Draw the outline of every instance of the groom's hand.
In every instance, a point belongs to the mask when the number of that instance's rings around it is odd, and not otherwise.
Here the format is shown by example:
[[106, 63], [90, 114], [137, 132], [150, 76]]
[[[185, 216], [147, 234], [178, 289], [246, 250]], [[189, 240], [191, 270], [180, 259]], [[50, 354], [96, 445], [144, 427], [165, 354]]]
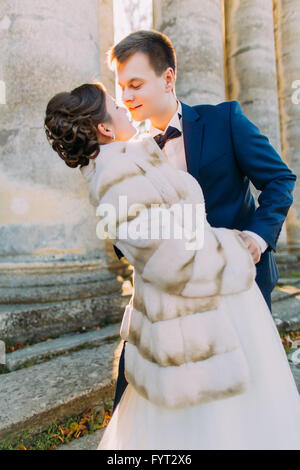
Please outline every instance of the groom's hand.
[[252, 256], [254, 263], [255, 264], [256, 264], [260, 261], [261, 255], [261, 249], [258, 243], [254, 238], [249, 235], [242, 232], [236, 229], [232, 229], [238, 233], [241, 238], [243, 239], [247, 246]]

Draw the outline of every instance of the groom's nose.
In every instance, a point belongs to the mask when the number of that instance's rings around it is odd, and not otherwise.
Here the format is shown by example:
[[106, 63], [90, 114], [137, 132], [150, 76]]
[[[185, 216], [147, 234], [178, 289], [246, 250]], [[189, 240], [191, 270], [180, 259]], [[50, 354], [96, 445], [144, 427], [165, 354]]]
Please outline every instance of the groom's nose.
[[122, 98], [124, 102], [133, 101], [133, 95], [132, 91], [131, 91], [127, 88], [125, 88], [123, 92], [123, 96]]

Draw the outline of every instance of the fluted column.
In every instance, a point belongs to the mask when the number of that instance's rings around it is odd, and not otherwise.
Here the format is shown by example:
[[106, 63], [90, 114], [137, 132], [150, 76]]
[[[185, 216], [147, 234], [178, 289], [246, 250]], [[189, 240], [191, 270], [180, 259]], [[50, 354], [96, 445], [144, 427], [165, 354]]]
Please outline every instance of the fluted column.
[[221, 0], [178, 0], [154, 0], [153, 4], [154, 28], [164, 33], [172, 40], [177, 54], [178, 66], [178, 73], [176, 89], [178, 98], [190, 105], [201, 104], [205, 103], [216, 104], [225, 99], [222, 30], [222, 7]]
[[298, 0], [274, 0], [274, 15], [278, 70], [279, 100], [281, 123], [281, 134], [283, 153], [284, 158], [289, 166], [297, 176], [294, 193], [294, 202], [288, 213], [287, 220], [287, 239], [289, 248], [299, 250], [300, 248], [300, 136], [299, 132], [300, 114], [300, 95], [299, 91], [300, 69], [300, 5]]
[[0, 171], [1, 210], [0, 219], [1, 254], [11, 255], [40, 252], [47, 250], [71, 250], [84, 253], [105, 245], [96, 237], [95, 228], [96, 218], [87, 198], [87, 187], [78, 169], [69, 169], [48, 144], [43, 127], [43, 123], [47, 102], [55, 93], [71, 89], [100, 76], [98, 16], [98, 0], [90, 0], [86, 3], [79, 0], [54, 0], [50, 2], [34, 0], [18, 1], [2, 0], [0, 4], [0, 17], [2, 25], [0, 32], [1, 44], [0, 57], [6, 89], [6, 105], [1, 105], [0, 122], [1, 131], [0, 136], [1, 152]]
[[258, 0], [224, 0], [224, 7], [226, 43], [225, 41], [227, 87], [228, 99], [235, 99], [239, 101], [246, 115], [260, 128], [261, 132], [267, 135], [275, 149], [281, 152], [280, 137], [279, 112], [277, 90], [276, 60], [274, 40], [273, 21], [272, 0], [266, 0], [262, 2]]
[[50, 98], [58, 92], [68, 90], [100, 77], [99, 26], [99, 0], [53, 0], [49, 1], [31, 0], [22, 1], [10, 0], [1, 0], [0, 5], [0, 78], [6, 85], [6, 104], [0, 104], [0, 144], [1, 148], [0, 171], [0, 237], [1, 241], [0, 278], [0, 336], [37, 339], [42, 335], [57, 334], [84, 324], [89, 326], [112, 314], [118, 315], [118, 296], [113, 307], [103, 297], [119, 291], [121, 285], [109, 271], [112, 265], [105, 252], [105, 242], [98, 239], [96, 235], [97, 218], [88, 198], [88, 185], [78, 169], [69, 169], [48, 144], [43, 126], [46, 106]]
[[[266, 0], [262, 2], [258, 0], [224, 0], [224, 32], [226, 80], [227, 99], [234, 99], [239, 101], [247, 117], [257, 125], [262, 133], [266, 135], [277, 152], [281, 154], [280, 126], [277, 83], [276, 59], [274, 39], [274, 33], [272, 0]], [[286, 244], [286, 223], [284, 223], [277, 246]], [[250, 182], [252, 192], [258, 206], [258, 197], [260, 193]]]

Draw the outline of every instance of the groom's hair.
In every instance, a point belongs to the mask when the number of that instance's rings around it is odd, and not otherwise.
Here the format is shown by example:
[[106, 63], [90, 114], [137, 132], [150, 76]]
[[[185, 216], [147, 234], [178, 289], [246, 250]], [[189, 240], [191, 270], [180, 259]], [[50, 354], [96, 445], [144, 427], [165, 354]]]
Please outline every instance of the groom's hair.
[[117, 44], [108, 51], [108, 60], [111, 67], [115, 61], [123, 63], [135, 53], [140, 52], [148, 56], [151, 65], [157, 75], [159, 76], [169, 67], [171, 67], [176, 75], [176, 56], [173, 44], [167, 36], [160, 32], [153, 30], [139, 30], [130, 34], [124, 38]]

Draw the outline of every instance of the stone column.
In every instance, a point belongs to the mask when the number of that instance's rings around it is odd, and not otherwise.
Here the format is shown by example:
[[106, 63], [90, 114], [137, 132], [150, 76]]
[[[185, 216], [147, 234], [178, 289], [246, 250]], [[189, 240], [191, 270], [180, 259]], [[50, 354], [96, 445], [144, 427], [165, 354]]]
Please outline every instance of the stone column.
[[279, 110], [278, 106], [276, 60], [274, 40], [272, 0], [266, 0], [262, 2], [258, 0], [224, 0], [226, 69], [228, 99], [234, 99], [239, 101], [246, 115], [260, 128], [261, 132], [267, 135], [275, 149], [280, 153], [281, 149], [280, 140]]
[[101, 73], [101, 80], [105, 86], [108, 92], [113, 96], [115, 96], [115, 79], [114, 74], [109, 68], [107, 64], [107, 51], [113, 46], [114, 42], [114, 0], [99, 0], [99, 21], [100, 51]]
[[57, 92], [68, 90], [100, 77], [99, 30], [98, 0], [54, 0], [50, 1], [30, 0], [22, 1], [2, 0], [0, 4], [0, 61], [2, 73], [1, 79], [6, 85], [6, 104], [0, 104], [0, 141], [1, 149], [0, 172], [0, 237], [1, 243], [0, 276], [0, 335], [16, 339], [25, 338], [38, 339], [40, 335], [58, 334], [68, 328], [73, 329], [77, 326], [95, 324], [105, 317], [106, 313], [116, 315], [118, 310], [116, 301], [114, 308], [103, 296], [120, 290], [114, 274], [109, 273], [109, 259], [105, 252], [105, 242], [96, 238], [96, 223], [95, 208], [90, 205], [88, 198], [88, 186], [78, 169], [69, 169], [48, 144], [43, 127], [46, 106], [50, 98]]
[[207, 103], [216, 104], [225, 99], [222, 30], [222, 6], [220, 0], [187, 0], [183, 2], [179, 0], [154, 0], [153, 4], [154, 28], [166, 34], [173, 42], [177, 54], [178, 66], [178, 73], [176, 89], [178, 98], [184, 102], [191, 105]]
[[[279, 154], [281, 154], [280, 128], [277, 83], [276, 60], [273, 21], [272, 0], [266, 0], [262, 2], [258, 0], [224, 0], [224, 39], [227, 98], [238, 100], [241, 105], [246, 116], [259, 127], [260, 131], [268, 137], [270, 142]], [[286, 224], [284, 223], [277, 246], [286, 244]], [[250, 183], [251, 189], [257, 204], [260, 192]]]
[[294, 202], [288, 213], [287, 220], [287, 238], [289, 249], [299, 251], [300, 247], [300, 136], [299, 132], [300, 112], [300, 32], [299, 28], [300, 20], [300, 5], [298, 0], [274, 0], [274, 16], [278, 71], [279, 97], [279, 101], [281, 121], [281, 134], [283, 153], [284, 158], [289, 166], [297, 176], [294, 193]]
[[224, 0], [224, 9], [226, 40], [225, 39], [227, 88], [228, 98], [238, 100], [242, 106], [245, 113], [260, 129], [270, 140], [277, 152], [281, 151], [278, 101], [277, 90], [276, 57], [275, 50], [273, 21], [272, 0], [266, 0], [262, 3], [258, 0]]
[[2, 152], [0, 164], [0, 186], [2, 207], [0, 233], [2, 249], [2, 255], [30, 254], [47, 250], [69, 250], [85, 253], [92, 250], [102, 248], [103, 243], [96, 238], [94, 210], [87, 201], [87, 187], [78, 169], [69, 169], [48, 144], [43, 127], [43, 121], [47, 102], [55, 93], [71, 89], [100, 76], [98, 36], [98, 0], [83, 2], [79, 0], [55, 0], [50, 2], [31, 0], [25, 2], [2, 0], [0, 7], [0, 18], [3, 26], [0, 30], [1, 44], [0, 54], [3, 70], [3, 79], [6, 85], [6, 105], [1, 106], [0, 123], [0, 140]]

